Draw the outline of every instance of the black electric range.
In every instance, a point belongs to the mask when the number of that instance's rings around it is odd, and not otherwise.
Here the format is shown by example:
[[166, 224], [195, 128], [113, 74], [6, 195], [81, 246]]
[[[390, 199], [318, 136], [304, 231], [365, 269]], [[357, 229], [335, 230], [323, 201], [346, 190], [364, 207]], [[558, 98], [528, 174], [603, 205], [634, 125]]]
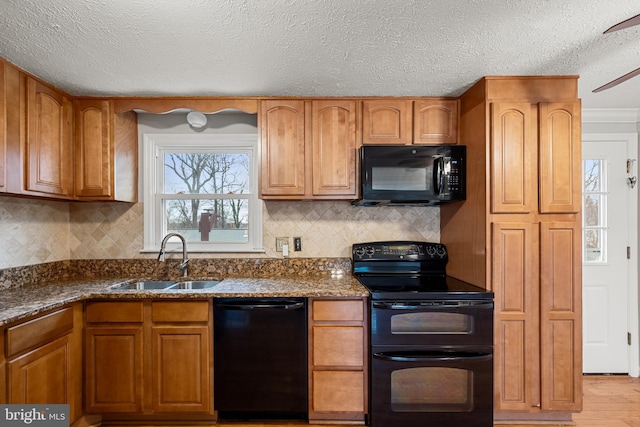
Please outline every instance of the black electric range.
[[353, 244], [353, 273], [370, 292], [369, 316], [370, 322], [370, 353], [369, 426], [374, 427], [399, 427], [425, 425], [435, 425], [443, 427], [493, 427], [493, 293], [446, 275], [448, 253], [445, 246], [440, 243], [393, 241]]
[[352, 248], [353, 266], [353, 273], [357, 278], [370, 292], [373, 300], [385, 299], [430, 300], [475, 299], [493, 299], [493, 293], [455, 278], [446, 275], [446, 265], [448, 261], [448, 253], [445, 245], [439, 243], [407, 241], [387, 241], [354, 244]]

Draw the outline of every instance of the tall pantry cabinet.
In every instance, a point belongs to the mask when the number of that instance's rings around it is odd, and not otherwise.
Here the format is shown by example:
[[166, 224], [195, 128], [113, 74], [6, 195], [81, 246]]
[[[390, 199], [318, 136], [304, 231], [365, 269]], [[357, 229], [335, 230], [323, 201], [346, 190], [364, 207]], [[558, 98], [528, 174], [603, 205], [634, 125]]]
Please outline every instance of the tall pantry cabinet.
[[441, 239], [450, 252], [449, 274], [493, 291], [495, 295], [495, 420], [570, 420], [572, 413], [582, 408], [581, 258], [581, 171], [580, 102], [577, 96], [577, 77], [485, 77], [461, 96], [460, 143], [467, 146], [467, 200], [463, 203], [444, 205], [441, 209]]

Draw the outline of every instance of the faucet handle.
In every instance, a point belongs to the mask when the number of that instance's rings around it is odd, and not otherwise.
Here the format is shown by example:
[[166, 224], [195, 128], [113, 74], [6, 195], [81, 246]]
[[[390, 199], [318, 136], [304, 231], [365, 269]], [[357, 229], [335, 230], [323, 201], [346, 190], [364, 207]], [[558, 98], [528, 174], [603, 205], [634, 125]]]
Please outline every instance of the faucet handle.
[[183, 274], [183, 277], [187, 277], [188, 276], [187, 269], [187, 265], [189, 261], [189, 259], [184, 259], [184, 260], [180, 265], [179, 263], [179, 268], [180, 268]]

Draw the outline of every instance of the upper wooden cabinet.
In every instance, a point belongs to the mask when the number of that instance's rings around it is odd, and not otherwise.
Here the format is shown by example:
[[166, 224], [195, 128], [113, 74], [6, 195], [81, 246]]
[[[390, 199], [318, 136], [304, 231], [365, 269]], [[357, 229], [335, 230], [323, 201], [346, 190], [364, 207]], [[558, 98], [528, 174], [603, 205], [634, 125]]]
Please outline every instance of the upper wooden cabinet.
[[405, 100], [379, 99], [381, 100], [366, 100], [362, 101], [362, 141], [364, 145], [381, 144], [399, 144], [404, 145], [412, 143], [412, 101]]
[[503, 103], [499, 102], [491, 104], [491, 192], [491, 212], [496, 213], [529, 213], [535, 211], [542, 213], [576, 213], [580, 211], [581, 196], [580, 171], [581, 154], [580, 145], [580, 103], [576, 101], [560, 103]]
[[260, 121], [261, 125], [261, 180], [260, 191], [263, 198], [270, 196], [282, 196], [301, 197], [305, 196], [305, 152], [306, 148], [305, 115], [305, 102], [298, 100], [280, 101], [262, 101]]
[[427, 100], [419, 100], [414, 102], [414, 144], [453, 144], [457, 143], [458, 137], [458, 109], [459, 101], [455, 99], [441, 99]]
[[41, 193], [63, 198], [73, 198], [73, 171], [72, 102], [62, 94], [39, 82], [32, 78], [26, 77], [26, 116], [27, 128], [26, 143], [27, 191]]
[[493, 213], [508, 213], [512, 212], [527, 213], [536, 209], [537, 201], [537, 165], [535, 161], [537, 154], [537, 146], [533, 127], [536, 122], [532, 112], [532, 107], [530, 103], [492, 103], [491, 108], [491, 177], [490, 181], [491, 189], [491, 208]]
[[113, 113], [113, 101], [101, 100], [76, 100], [74, 103], [75, 115], [75, 197], [80, 200], [113, 200], [131, 202], [137, 201], [137, 122], [136, 113], [131, 111], [118, 114]]
[[356, 183], [357, 109], [356, 101], [339, 99], [310, 101], [296, 100], [270, 100], [261, 102], [260, 122], [261, 126], [261, 175], [260, 194], [263, 199], [355, 199], [357, 194]]
[[459, 101], [455, 99], [425, 98], [419, 100], [385, 99], [366, 100], [362, 101], [362, 141], [363, 145], [378, 144], [457, 144], [458, 110]]
[[4, 106], [0, 129], [0, 163], [4, 158], [4, 167], [0, 167], [0, 180], [5, 184], [2, 190], [8, 193], [59, 199], [72, 199], [73, 195], [73, 109], [71, 101], [61, 92], [29, 76], [7, 63], [3, 63], [2, 98]]
[[6, 66], [4, 62], [0, 61], [0, 192], [6, 192], [6, 165], [7, 161], [6, 157], [7, 143], [7, 116], [6, 112], [7, 102], [6, 100], [7, 96], [5, 77], [5, 68]]
[[357, 137], [356, 120], [356, 102], [349, 100], [323, 100], [321, 101], [312, 101], [312, 142], [312, 156], [311, 160], [312, 182], [312, 198], [334, 197], [345, 198], [356, 198], [356, 141]]
[[580, 213], [582, 188], [581, 181], [581, 104], [577, 102], [549, 103], [540, 103], [538, 107], [539, 123], [539, 181], [540, 203], [539, 208], [541, 213]]

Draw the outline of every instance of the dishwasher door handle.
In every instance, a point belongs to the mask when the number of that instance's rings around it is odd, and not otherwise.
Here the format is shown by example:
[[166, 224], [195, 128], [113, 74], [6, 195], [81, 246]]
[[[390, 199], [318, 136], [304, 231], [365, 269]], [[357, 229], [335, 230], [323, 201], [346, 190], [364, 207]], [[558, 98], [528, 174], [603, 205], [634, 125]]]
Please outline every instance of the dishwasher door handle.
[[217, 303], [214, 307], [230, 310], [243, 310], [266, 309], [279, 309], [292, 310], [304, 308], [305, 304], [304, 302], [284, 302], [280, 303], [252, 303], [248, 304], [236, 303]]

